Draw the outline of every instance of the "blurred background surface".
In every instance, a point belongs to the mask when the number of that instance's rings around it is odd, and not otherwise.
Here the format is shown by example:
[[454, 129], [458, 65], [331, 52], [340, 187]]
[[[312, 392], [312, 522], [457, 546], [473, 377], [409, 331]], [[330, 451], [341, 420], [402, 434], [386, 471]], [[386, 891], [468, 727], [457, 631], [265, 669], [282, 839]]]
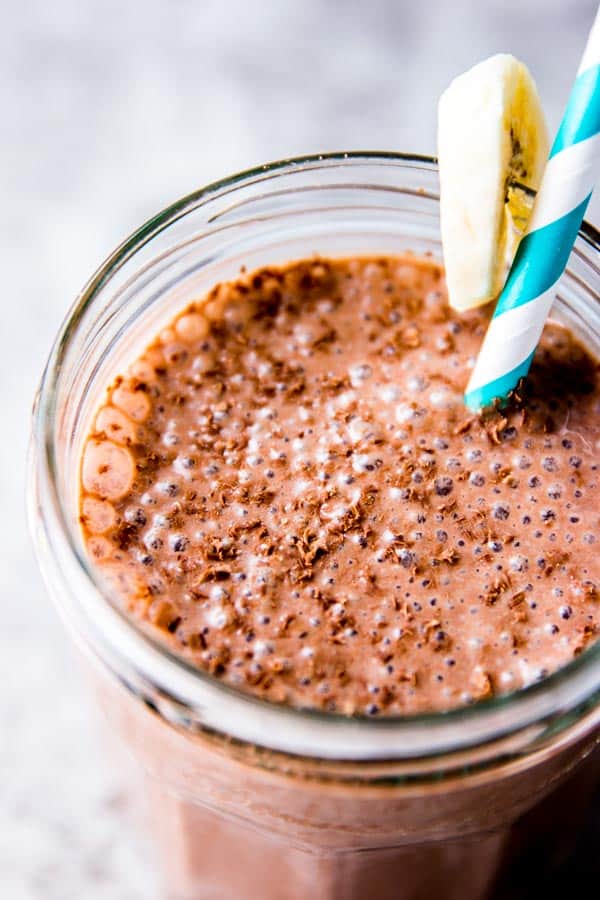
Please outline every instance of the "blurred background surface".
[[595, 0], [304, 0], [53, 0], [23, 0], [5, 5], [0, 35], [0, 165], [2, 292], [0, 387], [3, 403], [0, 449], [0, 583], [3, 611], [0, 632], [0, 897], [16, 900], [157, 900], [151, 851], [131, 830], [120, 770], [107, 764], [64, 631], [46, 598], [26, 534], [24, 504], [29, 413], [36, 383], [57, 327], [82, 284], [110, 250], [142, 221], [177, 197], [221, 176], [276, 158], [320, 151], [361, 148], [434, 153], [437, 96], [453, 76], [491, 53], [508, 50], [528, 63], [537, 81], [552, 131], [556, 129], [596, 6]]

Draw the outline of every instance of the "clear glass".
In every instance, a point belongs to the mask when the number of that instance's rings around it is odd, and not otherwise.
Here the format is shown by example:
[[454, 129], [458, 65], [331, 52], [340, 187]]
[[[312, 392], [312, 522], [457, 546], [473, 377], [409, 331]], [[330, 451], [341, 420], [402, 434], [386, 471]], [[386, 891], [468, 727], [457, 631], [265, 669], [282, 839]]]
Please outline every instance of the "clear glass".
[[[86, 560], [78, 527], [79, 458], [90, 419], [108, 382], [132, 360], [176, 310], [245, 266], [249, 269], [319, 254], [333, 256], [397, 253], [407, 249], [440, 257], [437, 168], [433, 159], [392, 154], [345, 153], [285, 161], [239, 175], [189, 195], [149, 221], [111, 255], [78, 296], [54, 345], [37, 398], [33, 425], [30, 521], [38, 556], [48, 587], [91, 666], [101, 705], [145, 772], [166, 871], [167, 896], [187, 900], [228, 897], [294, 900], [311, 892], [313, 898], [483, 898], [501, 890], [518, 842], [522, 853], [536, 834], [528, 822], [542, 810], [546, 828], [557, 817], [553, 838], [564, 839], [559, 802], [550, 804], [553, 793], [567, 790], [571, 810], [600, 777], [597, 744], [600, 739], [600, 644], [593, 645], [559, 672], [519, 692], [446, 713], [373, 720], [294, 710], [252, 698], [187, 665], [134, 626], [104, 592]], [[600, 281], [598, 233], [588, 224], [582, 230], [559, 288], [552, 316], [568, 324], [600, 356]]]

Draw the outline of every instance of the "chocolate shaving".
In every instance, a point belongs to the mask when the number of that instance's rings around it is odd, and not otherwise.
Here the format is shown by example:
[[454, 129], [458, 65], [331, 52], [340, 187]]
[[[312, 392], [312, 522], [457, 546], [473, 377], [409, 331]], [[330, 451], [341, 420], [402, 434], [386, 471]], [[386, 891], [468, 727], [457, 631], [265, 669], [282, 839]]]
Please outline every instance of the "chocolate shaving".
[[421, 343], [421, 336], [419, 328], [416, 325], [412, 324], [395, 333], [394, 340], [397, 347], [402, 348], [413, 349], [419, 347]]
[[318, 337], [313, 340], [312, 344], [313, 348], [321, 348], [325, 346], [334, 342], [337, 338], [337, 331], [333, 328], [329, 327], [324, 330]]
[[237, 550], [236, 546], [217, 537], [209, 539], [204, 549], [207, 559], [220, 561], [227, 560], [232, 560], [236, 558], [237, 554]]
[[446, 563], [451, 566], [456, 565], [460, 559], [460, 555], [455, 547], [450, 548], [443, 548], [437, 551], [436, 558], [439, 563]]
[[490, 696], [493, 694], [493, 686], [491, 677], [489, 673], [476, 668], [471, 674], [469, 684], [471, 693], [474, 699], [481, 700]]
[[504, 416], [497, 413], [492, 413], [491, 416], [485, 414], [480, 417], [480, 422], [489, 440], [492, 445], [499, 445], [501, 442], [500, 434], [507, 425], [509, 420]]
[[229, 528], [228, 533], [232, 538], [237, 539], [242, 534], [258, 528], [262, 528], [265, 538], [268, 534], [268, 531], [263, 525], [260, 519], [254, 519], [250, 520], [243, 520]]
[[578, 640], [573, 652], [575, 656], [576, 656], [583, 652], [590, 643], [597, 637], [600, 632], [600, 628], [595, 624], [592, 625], [586, 624], [583, 629]]
[[122, 551], [126, 551], [135, 541], [139, 532], [138, 526], [130, 523], [122, 523], [113, 533], [113, 538], [117, 544], [118, 548]]
[[229, 579], [231, 575], [231, 569], [221, 566], [208, 566], [203, 569], [197, 577], [197, 583], [202, 584], [208, 581], [224, 581]]
[[484, 594], [486, 605], [493, 606], [510, 586], [511, 582], [508, 575], [502, 575], [494, 580], [492, 584]]
[[546, 556], [546, 563], [544, 569], [544, 574], [549, 577], [554, 571], [568, 561], [570, 554], [565, 551], [551, 551]]
[[475, 421], [477, 421], [477, 417], [474, 416], [465, 420], [453, 429], [453, 435], [461, 435], [467, 433], [471, 428]]

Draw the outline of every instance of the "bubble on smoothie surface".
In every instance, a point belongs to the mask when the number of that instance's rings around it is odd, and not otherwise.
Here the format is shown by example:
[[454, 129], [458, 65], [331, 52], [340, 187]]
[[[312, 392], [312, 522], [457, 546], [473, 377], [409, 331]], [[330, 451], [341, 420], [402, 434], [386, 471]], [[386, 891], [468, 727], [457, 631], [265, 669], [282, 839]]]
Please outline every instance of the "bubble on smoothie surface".
[[134, 477], [134, 462], [130, 452], [126, 448], [118, 446], [107, 440], [98, 441], [92, 438], [87, 443], [83, 454], [82, 473], [82, 483], [85, 490], [108, 500], [118, 500], [125, 496], [132, 486]]
[[118, 409], [112, 406], [105, 406], [98, 413], [96, 420], [96, 432], [105, 434], [107, 438], [116, 443], [126, 445], [133, 443], [135, 440], [135, 426], [131, 419]]
[[81, 507], [83, 520], [86, 527], [92, 534], [103, 534], [113, 528], [116, 523], [116, 512], [114, 507], [107, 500], [99, 500], [93, 497], [84, 497]]
[[134, 422], [139, 423], [144, 422], [150, 411], [151, 404], [145, 392], [145, 385], [129, 386], [122, 384], [114, 389], [112, 393], [112, 403]]
[[182, 316], [176, 321], [175, 328], [175, 332], [180, 339], [185, 342], [194, 343], [204, 338], [208, 334], [209, 328], [209, 323], [206, 317], [195, 312], [191, 312]]
[[598, 449], [600, 381], [597, 366], [568, 332], [553, 323], [547, 326], [520, 401], [484, 416], [472, 416], [461, 400], [489, 315], [479, 310], [459, 315], [448, 308], [442, 271], [433, 259], [403, 258], [313, 260], [260, 270], [218, 287], [182, 311], [109, 389], [84, 449], [81, 471], [81, 523], [90, 559], [133, 620], [152, 631], [193, 664], [232, 685], [271, 700], [347, 714], [378, 716], [446, 709], [524, 686], [572, 659], [596, 639], [600, 620], [600, 558], [593, 552], [599, 521]]

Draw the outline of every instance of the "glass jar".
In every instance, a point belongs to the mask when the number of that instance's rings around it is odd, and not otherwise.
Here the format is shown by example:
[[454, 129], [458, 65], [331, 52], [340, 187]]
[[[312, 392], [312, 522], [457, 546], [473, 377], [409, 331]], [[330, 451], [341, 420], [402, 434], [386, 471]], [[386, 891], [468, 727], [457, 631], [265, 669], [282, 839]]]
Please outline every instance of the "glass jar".
[[[294, 710], [250, 697], [195, 669], [136, 628], [97, 581], [84, 552], [78, 525], [79, 460], [88, 425], [106, 386], [181, 307], [239, 271], [306, 257], [398, 254], [407, 249], [440, 257], [437, 167], [433, 159], [385, 153], [346, 153], [283, 161], [238, 175], [191, 194], [151, 219], [117, 249], [89, 281], [71, 309], [52, 350], [35, 405], [29, 521], [48, 587], [95, 675], [98, 702], [142, 769], [165, 870], [165, 895], [182, 900], [206, 898], [348, 900], [521, 897], [511, 878], [520, 857], [541, 839], [546, 867], [554, 845], [572, 834], [600, 773], [600, 641], [557, 673], [526, 689], [452, 712], [376, 720]], [[552, 316], [568, 325], [600, 357], [599, 235], [585, 224], [560, 284]]]

